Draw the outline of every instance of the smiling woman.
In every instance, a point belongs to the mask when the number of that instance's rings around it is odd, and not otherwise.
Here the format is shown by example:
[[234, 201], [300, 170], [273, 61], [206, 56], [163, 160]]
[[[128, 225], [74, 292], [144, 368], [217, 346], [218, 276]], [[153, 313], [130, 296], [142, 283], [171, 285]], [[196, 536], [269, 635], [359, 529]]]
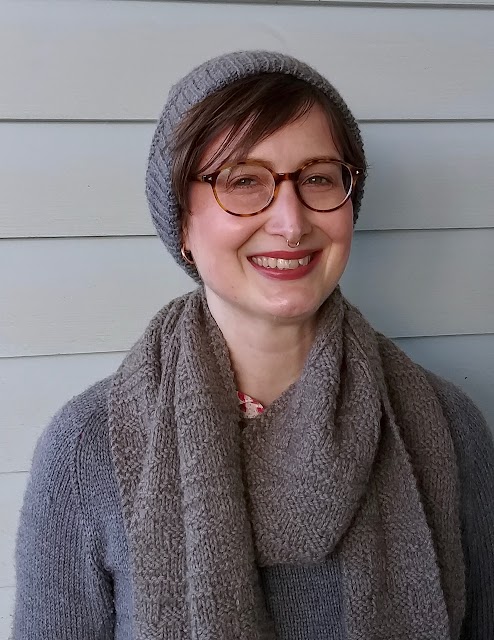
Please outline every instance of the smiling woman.
[[368, 640], [460, 640], [487, 637], [494, 626], [494, 514], [489, 507], [494, 497], [494, 446], [481, 414], [459, 390], [413, 363], [389, 340], [378, 333], [342, 295], [338, 285], [349, 257], [367, 169], [359, 126], [336, 89], [312, 68], [294, 58], [273, 52], [243, 51], [206, 61], [174, 86], [158, 122], [149, 157], [145, 191], [158, 234], [174, 258], [199, 283], [197, 289], [162, 308], [116, 372], [64, 406], [38, 443], [21, 519], [17, 558], [18, 586], [13, 638], [18, 640], [46, 638], [216, 640]]

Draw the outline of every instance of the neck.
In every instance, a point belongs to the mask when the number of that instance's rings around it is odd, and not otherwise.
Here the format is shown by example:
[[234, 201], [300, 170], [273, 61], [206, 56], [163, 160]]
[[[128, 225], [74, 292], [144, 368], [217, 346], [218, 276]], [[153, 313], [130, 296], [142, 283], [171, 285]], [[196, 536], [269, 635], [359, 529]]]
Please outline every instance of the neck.
[[246, 314], [239, 309], [231, 308], [220, 308], [208, 295], [208, 304], [212, 315], [226, 340], [238, 390], [249, 395], [267, 407], [293, 383], [299, 378], [314, 340], [316, 323], [314, 317], [301, 321], [291, 322], [277, 318], [253, 317]]

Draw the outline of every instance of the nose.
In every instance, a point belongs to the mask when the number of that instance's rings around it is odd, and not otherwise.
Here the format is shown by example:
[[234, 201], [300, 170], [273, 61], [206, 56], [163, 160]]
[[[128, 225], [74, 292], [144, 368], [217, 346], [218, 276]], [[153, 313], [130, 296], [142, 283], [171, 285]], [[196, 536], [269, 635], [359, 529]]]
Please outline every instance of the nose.
[[283, 181], [279, 186], [277, 195], [267, 211], [268, 215], [265, 225], [265, 230], [272, 235], [278, 235], [291, 242], [296, 243], [305, 235], [310, 233], [312, 226], [309, 219], [308, 214], [310, 210], [300, 201], [296, 193], [295, 186], [292, 181]]

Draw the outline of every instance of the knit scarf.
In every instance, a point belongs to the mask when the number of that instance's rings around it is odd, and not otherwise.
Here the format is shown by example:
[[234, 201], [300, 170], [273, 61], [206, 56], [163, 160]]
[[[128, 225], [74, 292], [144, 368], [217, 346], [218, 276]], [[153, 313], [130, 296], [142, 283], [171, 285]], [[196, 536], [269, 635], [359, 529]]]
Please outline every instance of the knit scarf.
[[337, 288], [319, 310], [316, 337], [299, 380], [283, 393], [262, 415], [243, 425], [227, 345], [208, 308], [203, 288], [171, 302], [155, 316], [114, 377], [109, 402], [110, 443], [121, 499], [131, 564], [134, 605], [134, 638], [141, 640], [273, 640], [277, 637], [269, 618], [259, 576], [259, 567], [323, 563], [334, 556], [341, 567], [345, 640], [458, 640], [464, 609], [464, 571], [460, 535], [456, 462], [447, 424], [438, 401], [423, 372], [390, 341], [375, 332]]

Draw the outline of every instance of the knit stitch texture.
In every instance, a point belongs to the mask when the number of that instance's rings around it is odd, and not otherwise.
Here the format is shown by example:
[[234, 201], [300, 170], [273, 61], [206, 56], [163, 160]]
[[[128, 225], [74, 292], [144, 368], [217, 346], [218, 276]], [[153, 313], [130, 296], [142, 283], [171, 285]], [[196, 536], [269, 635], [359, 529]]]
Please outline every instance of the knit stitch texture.
[[421, 370], [386, 338], [377, 335], [337, 288], [320, 310], [317, 336], [299, 381], [285, 392], [255, 423], [240, 431], [238, 402], [226, 344], [208, 309], [202, 288], [173, 302], [154, 318], [140, 342], [132, 349], [116, 375], [110, 397], [110, 439], [128, 539], [135, 593], [135, 636], [145, 639], [196, 640], [256, 640], [275, 638], [259, 581], [258, 567], [316, 564], [335, 553], [341, 562], [345, 628], [348, 640], [374, 637], [383, 640], [458, 640], [464, 609], [464, 571], [458, 508], [457, 470], [452, 441], [439, 402]]

